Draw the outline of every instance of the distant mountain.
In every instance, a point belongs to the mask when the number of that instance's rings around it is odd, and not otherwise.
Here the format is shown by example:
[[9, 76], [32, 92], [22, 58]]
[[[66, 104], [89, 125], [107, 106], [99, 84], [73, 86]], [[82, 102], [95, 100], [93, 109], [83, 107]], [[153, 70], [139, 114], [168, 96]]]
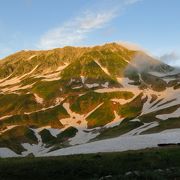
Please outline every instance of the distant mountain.
[[21, 51], [11, 55], [0, 61], [0, 156], [14, 156], [21, 155], [25, 156], [29, 154], [39, 155], [59, 149], [79, 144], [126, 135], [133, 136], [141, 134], [148, 134], [161, 132], [168, 129], [180, 128], [180, 71], [153, 58], [144, 52], [137, 50], [131, 50], [121, 44], [113, 43], [100, 46], [90, 47], [67, 47], [44, 51]]

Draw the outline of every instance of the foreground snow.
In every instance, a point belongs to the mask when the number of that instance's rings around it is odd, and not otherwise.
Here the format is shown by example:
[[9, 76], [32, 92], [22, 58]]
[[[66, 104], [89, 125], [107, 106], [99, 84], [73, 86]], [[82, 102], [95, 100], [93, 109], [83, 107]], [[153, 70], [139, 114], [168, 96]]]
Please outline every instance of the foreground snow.
[[[42, 141], [39, 136], [38, 142], [39, 141], [38, 145], [30, 145], [26, 143], [21, 145], [28, 149], [21, 154], [23, 155], [18, 155], [11, 150], [7, 148], [0, 148], [0, 157], [21, 157], [26, 156], [31, 153], [33, 153], [36, 157], [43, 156], [59, 156], [63, 155], [80, 154], [96, 153], [101, 152], [118, 152], [130, 150], [136, 150], [154, 147], [158, 147], [158, 144], [167, 143], [180, 143], [180, 129], [170, 129], [164, 131], [160, 133], [151, 134], [143, 135], [138, 135], [137, 133], [133, 133], [120, 136], [116, 138], [114, 138], [87, 143], [81, 144], [82, 145], [77, 145], [66, 148], [60, 149], [55, 151], [49, 152], [51, 148], [45, 148], [42, 143]], [[79, 143], [79, 138], [77, 138], [72, 141], [78, 141]], [[83, 138], [87, 139], [87, 136]], [[73, 143], [71, 144], [75, 144], [77, 143]]]
[[131, 150], [135, 150], [153, 147], [157, 147], [158, 144], [165, 143], [180, 143], [180, 132], [175, 132], [167, 131], [165, 132], [145, 135], [129, 136], [121, 136], [119, 137], [106, 140], [103, 140], [80, 145], [62, 149], [51, 152], [41, 155], [42, 156], [57, 156], [61, 155], [80, 154], [96, 153], [101, 152], [117, 152]]
[[1, 159], [3, 157], [18, 157], [21, 155], [18, 155], [14, 152], [11, 150], [7, 148], [0, 148], [0, 155]]

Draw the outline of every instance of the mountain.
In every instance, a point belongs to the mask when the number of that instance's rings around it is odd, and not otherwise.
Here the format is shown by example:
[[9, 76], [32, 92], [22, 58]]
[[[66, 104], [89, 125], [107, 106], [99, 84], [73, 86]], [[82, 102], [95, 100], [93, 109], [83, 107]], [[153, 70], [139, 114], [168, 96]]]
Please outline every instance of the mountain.
[[163, 63], [144, 52], [139, 50], [133, 50], [120, 44], [114, 43], [111, 43], [100, 46], [88, 47], [67, 47], [44, 51], [21, 51], [7, 57], [0, 61], [0, 156], [25, 156], [33, 153], [36, 156], [49, 154], [51, 152], [71, 146], [95, 141], [100, 142], [105, 139], [128, 136], [128, 137], [141, 135], [146, 136], [153, 133], [157, 134], [169, 129], [175, 129], [180, 128], [180, 71], [170, 66]]

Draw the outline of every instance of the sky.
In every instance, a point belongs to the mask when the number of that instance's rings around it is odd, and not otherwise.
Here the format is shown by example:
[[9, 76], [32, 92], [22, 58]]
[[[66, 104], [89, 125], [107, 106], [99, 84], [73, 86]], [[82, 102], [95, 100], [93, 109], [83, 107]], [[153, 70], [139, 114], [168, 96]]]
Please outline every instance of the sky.
[[50, 49], [69, 45], [74, 46], [89, 46], [107, 43], [108, 42], [122, 42], [135, 44], [168, 64], [175, 66], [180, 66], [180, 0], [0, 0], [0, 58], [2, 58], [17, 51], [35, 49]]

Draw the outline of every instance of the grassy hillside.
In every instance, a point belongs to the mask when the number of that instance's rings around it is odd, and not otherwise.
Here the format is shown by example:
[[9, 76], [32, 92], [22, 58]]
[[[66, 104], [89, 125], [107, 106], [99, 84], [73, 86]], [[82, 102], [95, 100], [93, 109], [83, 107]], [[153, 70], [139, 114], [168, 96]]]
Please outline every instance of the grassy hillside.
[[100, 104], [105, 101], [108, 101], [112, 99], [123, 99], [127, 100], [132, 98], [134, 93], [126, 91], [116, 92], [103, 93], [99, 93], [92, 91], [90, 91], [85, 94], [81, 96], [74, 100], [74, 101], [71, 106], [71, 109], [75, 112], [82, 114], [87, 113], [91, 111]]
[[82, 180], [86, 179], [89, 180], [110, 179], [114, 180], [119, 179], [130, 179], [137, 180], [135, 179], [160, 180], [165, 180], [180, 179], [180, 151], [179, 147], [170, 147], [168, 148], [159, 148], [143, 150], [136, 151], [132, 151], [116, 153], [103, 153], [84, 155], [79, 155], [56, 157], [34, 158], [22, 158], [0, 159], [0, 171], [1, 179], [12, 180], [26, 179], [29, 180], [34, 179], [41, 180], [39, 179], [49, 180], [51, 179], [56, 180], [61, 179], [66, 180], [73, 179]]
[[46, 109], [48, 110], [43, 110], [35, 112], [28, 114], [24, 114], [16, 115], [9, 117], [6, 118], [2, 121], [0, 121], [0, 129], [1, 129], [7, 126], [14, 125], [22, 125], [38, 127], [48, 126], [48, 125], [54, 128], [62, 128], [63, 126], [59, 120], [59, 119], [69, 117], [69, 115], [62, 105], [59, 105], [52, 108]]
[[21, 95], [15, 94], [0, 94], [0, 116], [3, 116], [13, 114], [21, 114], [25, 112], [31, 112], [39, 109], [42, 108], [42, 107], [43, 106], [36, 102], [35, 97], [34, 98], [33, 94], [25, 94]]

